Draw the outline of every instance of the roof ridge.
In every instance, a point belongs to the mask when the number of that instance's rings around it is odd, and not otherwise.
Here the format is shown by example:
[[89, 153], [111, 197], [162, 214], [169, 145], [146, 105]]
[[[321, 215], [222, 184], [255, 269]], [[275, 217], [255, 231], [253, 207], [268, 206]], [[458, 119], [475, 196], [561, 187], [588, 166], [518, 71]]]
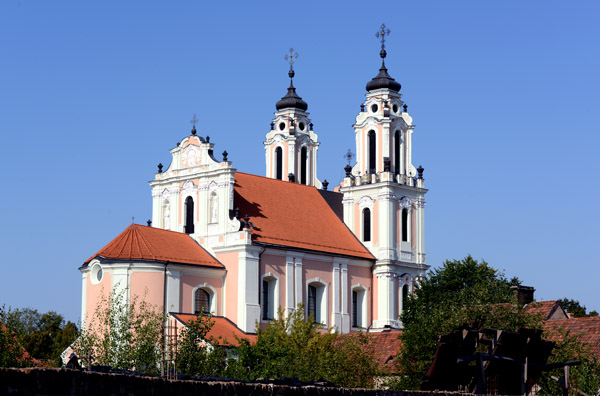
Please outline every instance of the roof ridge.
[[251, 174], [249, 173], [236, 171], [236, 175], [238, 173], [245, 175], [268, 180], [270, 181], [279, 182], [285, 183], [291, 186], [296, 186], [307, 187], [318, 191], [320, 190], [316, 187], [312, 185], [307, 185], [295, 182], [291, 182], [279, 179], [272, 178], [264, 176]]
[[[135, 230], [138, 240], [138, 241], [140, 253], [140, 256], [142, 251], [147, 251], [154, 260], [156, 260], [160, 257], [163, 257], [161, 256], [157, 256], [155, 253], [155, 247], [144, 235], [138, 227], [140, 225], [136, 225]], [[142, 249], [142, 243], [144, 246], [145, 250]]]

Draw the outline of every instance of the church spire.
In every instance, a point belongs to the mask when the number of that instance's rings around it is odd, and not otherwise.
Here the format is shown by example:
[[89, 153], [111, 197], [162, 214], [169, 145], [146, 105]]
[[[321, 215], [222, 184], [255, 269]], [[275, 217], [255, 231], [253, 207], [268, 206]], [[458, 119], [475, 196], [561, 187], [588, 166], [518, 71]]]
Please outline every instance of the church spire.
[[366, 87], [367, 91], [372, 91], [378, 89], [390, 89], [397, 92], [401, 89], [401, 84], [397, 82], [388, 74], [387, 69], [385, 65], [385, 59], [387, 55], [385, 48], [385, 38], [391, 33], [390, 29], [386, 28], [385, 24], [382, 24], [379, 31], [376, 33], [376, 37], [380, 39], [381, 43], [380, 57], [382, 58], [382, 64], [380, 69], [378, 75], [374, 77], [371, 81], [367, 83]]
[[293, 48], [290, 48], [289, 53], [285, 55], [284, 59], [290, 63], [290, 69], [288, 75], [290, 78], [290, 85], [287, 93], [281, 100], [276, 103], [277, 110], [281, 110], [285, 108], [296, 108], [303, 111], [307, 110], [308, 106], [306, 102], [302, 100], [303, 99], [296, 94], [296, 89], [293, 85], [293, 79], [295, 75], [295, 72], [293, 68], [293, 65], [298, 57], [298, 53], [293, 50]]

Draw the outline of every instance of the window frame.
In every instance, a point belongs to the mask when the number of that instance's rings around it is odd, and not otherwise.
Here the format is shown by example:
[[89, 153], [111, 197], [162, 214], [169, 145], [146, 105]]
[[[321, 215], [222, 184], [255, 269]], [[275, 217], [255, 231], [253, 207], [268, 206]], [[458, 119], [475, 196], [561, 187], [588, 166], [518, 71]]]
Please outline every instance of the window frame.
[[309, 309], [308, 305], [309, 295], [309, 287], [311, 286], [316, 288], [316, 299], [315, 322], [322, 325], [327, 328], [328, 324], [328, 284], [324, 281], [319, 278], [313, 278], [306, 281], [305, 290], [306, 300], [305, 315], [308, 319], [309, 314], [308, 313]]
[[[262, 275], [260, 285], [260, 317], [261, 322], [268, 322], [279, 319], [279, 306], [280, 308], [279, 299], [279, 277], [273, 273], [269, 272]], [[272, 307], [272, 318], [264, 319], [264, 306], [263, 302], [264, 292], [264, 281], [268, 282], [269, 290], [269, 301]]]
[[[192, 293], [192, 313], [196, 315], [196, 292], [200, 289], [206, 292], [209, 296], [209, 309], [208, 313], [212, 315], [217, 315], [217, 296], [216, 289], [212, 286], [206, 283], [202, 283], [193, 288]], [[201, 313], [206, 315], [206, 312]]]

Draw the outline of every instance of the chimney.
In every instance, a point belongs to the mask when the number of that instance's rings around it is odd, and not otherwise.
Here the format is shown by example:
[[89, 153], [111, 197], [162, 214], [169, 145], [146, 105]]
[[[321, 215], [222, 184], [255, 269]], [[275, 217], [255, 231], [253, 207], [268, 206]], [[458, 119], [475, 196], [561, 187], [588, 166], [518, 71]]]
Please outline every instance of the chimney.
[[528, 286], [519, 285], [517, 286], [511, 286], [511, 290], [515, 293], [519, 304], [524, 305], [528, 304], [534, 301], [534, 294], [535, 290], [534, 287]]

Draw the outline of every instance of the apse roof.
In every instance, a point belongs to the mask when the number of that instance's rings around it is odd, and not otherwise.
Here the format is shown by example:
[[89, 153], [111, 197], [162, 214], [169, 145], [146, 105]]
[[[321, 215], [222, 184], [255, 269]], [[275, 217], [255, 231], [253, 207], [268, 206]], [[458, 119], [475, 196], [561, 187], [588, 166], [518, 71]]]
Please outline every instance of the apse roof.
[[133, 260], [144, 260], [197, 265], [218, 268], [225, 268], [222, 264], [197, 243], [187, 234], [135, 224], [131, 225], [104, 247], [84, 263], [89, 263], [93, 258], [100, 257], [110, 259]]
[[238, 172], [236, 172], [235, 181], [234, 206], [239, 208], [239, 214], [243, 217], [247, 214], [255, 227], [252, 231], [252, 238], [254, 242], [315, 251], [367, 259], [375, 258], [340, 219], [315, 187]]

